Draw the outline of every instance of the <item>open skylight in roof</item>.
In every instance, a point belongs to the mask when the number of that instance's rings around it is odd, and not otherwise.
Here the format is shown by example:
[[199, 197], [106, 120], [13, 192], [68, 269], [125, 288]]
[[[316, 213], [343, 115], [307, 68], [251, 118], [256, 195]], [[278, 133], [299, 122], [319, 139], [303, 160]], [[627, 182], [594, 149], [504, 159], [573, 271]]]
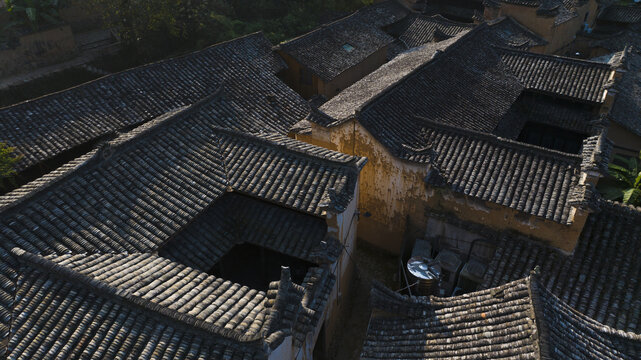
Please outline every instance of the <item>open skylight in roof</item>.
[[343, 49], [349, 53], [351, 53], [355, 48], [351, 44], [347, 43], [343, 45]]

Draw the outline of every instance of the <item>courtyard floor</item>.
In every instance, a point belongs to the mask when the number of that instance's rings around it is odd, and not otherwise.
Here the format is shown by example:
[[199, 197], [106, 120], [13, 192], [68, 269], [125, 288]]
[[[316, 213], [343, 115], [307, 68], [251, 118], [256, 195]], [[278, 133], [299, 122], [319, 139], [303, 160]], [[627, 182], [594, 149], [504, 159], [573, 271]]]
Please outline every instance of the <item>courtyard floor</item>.
[[359, 358], [362, 344], [366, 334], [370, 315], [369, 299], [372, 280], [375, 279], [394, 289], [398, 288], [397, 274], [398, 270], [398, 257], [386, 253], [360, 242], [355, 253], [351, 255], [356, 264], [356, 270], [352, 285], [351, 299], [349, 299], [348, 314], [340, 331], [331, 335], [330, 359], [350, 360]]

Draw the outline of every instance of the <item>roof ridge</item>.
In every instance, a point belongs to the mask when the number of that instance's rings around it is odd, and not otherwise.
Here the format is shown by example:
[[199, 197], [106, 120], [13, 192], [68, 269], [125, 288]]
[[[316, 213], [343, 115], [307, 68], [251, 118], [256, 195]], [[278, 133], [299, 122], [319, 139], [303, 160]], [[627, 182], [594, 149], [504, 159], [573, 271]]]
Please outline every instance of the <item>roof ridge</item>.
[[153, 315], [162, 317], [189, 329], [203, 331], [210, 335], [216, 335], [228, 340], [254, 345], [259, 349], [265, 350], [264, 338], [262, 334], [250, 336], [203, 321], [191, 316], [152, 302], [139, 296], [134, 295], [127, 290], [123, 290], [54, 262], [41, 255], [31, 253], [19, 248], [13, 248], [11, 252], [23, 266], [29, 266], [41, 271], [45, 274], [52, 275], [75, 285], [80, 285], [102, 295], [120, 302], [125, 302]]
[[[121, 152], [133, 143], [137, 143], [141, 139], [149, 136], [163, 128], [169, 123], [176, 121], [175, 119], [180, 118], [219, 96], [220, 90], [193, 104], [177, 108], [146, 122], [108, 142], [99, 145], [88, 153], [84, 154], [73, 160], [68, 162], [39, 178], [18, 188], [7, 194], [0, 196], [0, 215], [10, 209], [14, 209], [26, 201], [42, 193], [46, 190], [59, 183], [70, 176], [94, 167], [112, 158], [116, 152]], [[37, 186], [15, 199], [11, 199], [12, 194], [16, 194], [33, 185]], [[61, 174], [57, 173], [62, 169]], [[8, 199], [6, 202], [2, 201]]]
[[192, 104], [179, 107], [144, 123], [127, 132], [120, 135], [102, 146], [100, 152], [110, 152], [111, 157], [116, 151], [121, 151], [133, 143], [137, 143], [143, 139], [147, 138], [155, 133], [164, 129], [181, 118], [192, 113], [196, 110], [201, 108], [202, 106], [220, 98], [224, 88], [221, 86], [212, 93]]
[[[545, 317], [541, 315], [544, 309], [536, 307], [543, 307], [543, 301], [549, 300], [553, 300], [555, 304], [559, 305], [559, 309], [554, 310], [558, 312], [560, 311], [566, 315], [578, 320], [577, 325], [588, 329], [592, 332], [600, 333], [604, 333], [624, 339], [637, 341], [641, 343], [641, 335], [630, 331], [619, 330], [596, 320], [578, 311], [553, 293], [542, 283], [539, 265], [531, 273], [529, 277], [530, 281], [530, 288], [532, 289], [533, 299], [538, 299], [534, 302], [535, 310], [537, 314], [537, 325], [541, 325], [545, 328], [549, 327], [545, 322]], [[543, 358], [551, 358], [549, 353], [543, 353]], [[542, 318], [542, 323], [538, 321], [539, 316]]]
[[334, 164], [338, 163], [346, 166], [363, 167], [359, 164], [359, 160], [366, 159], [362, 157], [342, 153], [307, 143], [303, 142], [303, 144], [337, 154], [345, 155], [351, 158], [349, 160], [329, 159], [319, 154], [315, 154], [302, 148], [296, 148], [288, 145], [287, 143], [281, 142], [267, 138], [267, 136], [278, 136], [289, 142], [297, 142], [298, 140], [292, 139], [284, 135], [272, 132], [256, 133], [243, 132], [237, 130], [219, 127], [215, 126], [216, 132], [226, 133], [228, 135], [237, 138], [241, 138], [254, 144], [259, 143], [273, 148], [284, 149], [290, 152], [298, 154], [304, 157], [320, 160]]
[[444, 23], [457, 26], [469, 28], [473, 28], [477, 26], [475, 24], [469, 23], [459, 22], [446, 18], [440, 14], [436, 14], [428, 16], [428, 15], [421, 14], [417, 14], [418, 16], [414, 19], [417, 20], [431, 20], [435, 22], [443, 24]]
[[601, 197], [599, 200], [601, 202], [601, 206], [604, 206], [611, 211], [623, 212], [628, 215], [637, 216], [641, 216], [641, 206], [634, 205], [606, 199]]
[[585, 65], [590, 65], [597, 66], [605, 68], [612, 68], [611, 64], [591, 60], [579, 59], [557, 55], [549, 54], [544, 54], [534, 53], [522, 50], [508, 48], [503, 46], [491, 45], [493, 47], [499, 50], [499, 51], [515, 53], [526, 57], [545, 58], [557, 61], [561, 61]]
[[[528, 28], [512, 17], [507, 15], [502, 17], [506, 19], [506, 20], [512, 23], [518, 27], [523, 31], [537, 38], [542, 42], [541, 45], [544, 45], [549, 43], [549, 42]], [[493, 25], [497, 25], [499, 23], [497, 23]]]
[[496, 144], [519, 149], [526, 151], [533, 151], [556, 158], [562, 157], [569, 161], [574, 160], [582, 160], [582, 155], [567, 153], [517, 141], [511, 139], [500, 137], [494, 134], [475, 130], [462, 128], [452, 125], [439, 122], [415, 115], [414, 117], [420, 120], [435, 130], [446, 131], [463, 135], [472, 135], [469, 137], [474, 137], [480, 139], [490, 141]]
[[[470, 38], [490, 26], [486, 23], [481, 23], [481, 24], [464, 33], [462, 32], [452, 38], [457, 37], [459, 38], [443, 50], [439, 50], [427, 61], [417, 67], [407, 74], [398, 79], [392, 84], [389, 85], [362, 104], [356, 109], [356, 113], [349, 117], [350, 118], [354, 117], [357, 113], [364, 111], [369, 106], [378, 100], [390, 94], [403, 83], [407, 80], [419, 74], [424, 68], [433, 64], [439, 59], [444, 57], [440, 54], [452, 51], [458, 48]], [[335, 124], [342, 123], [342, 122], [339, 118], [339, 121], [334, 122]]]
[[24, 202], [38, 195], [44, 190], [49, 188], [59, 183], [80, 169], [86, 168], [94, 162], [99, 149], [96, 148], [64, 164], [50, 172], [10, 192], [0, 196], [0, 214], [18, 206]]
[[529, 276], [527, 277], [528, 289], [532, 314], [535, 324], [536, 333], [537, 355], [538, 359], [551, 359], [549, 347], [550, 342], [549, 337], [549, 331], [547, 328], [547, 324], [544, 320], [544, 315], [542, 311], [543, 306], [539, 290], [540, 269], [538, 266], [531, 271]]
[[[319, 25], [313, 29], [307, 32], [290, 39], [284, 41], [273, 47], [279, 50], [282, 45], [290, 45], [307, 36], [334, 25], [338, 24], [338, 23], [353, 17], [358, 14], [361, 9], [358, 9], [350, 14], [332, 21], [325, 23]], [[365, 23], [361, 21], [364, 25], [371, 26], [371, 25]]]

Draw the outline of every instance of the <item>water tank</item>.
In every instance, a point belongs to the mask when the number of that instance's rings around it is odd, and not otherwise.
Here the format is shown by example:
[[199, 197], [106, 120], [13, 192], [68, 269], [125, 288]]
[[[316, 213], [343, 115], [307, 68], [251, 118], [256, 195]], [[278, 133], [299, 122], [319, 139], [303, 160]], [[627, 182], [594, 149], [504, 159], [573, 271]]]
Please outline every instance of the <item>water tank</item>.
[[420, 256], [414, 256], [407, 261], [407, 269], [410, 276], [409, 277], [410, 284], [416, 283], [416, 285], [412, 287], [412, 295], [428, 296], [436, 293], [438, 289], [441, 276], [441, 268], [439, 264], [436, 260]]

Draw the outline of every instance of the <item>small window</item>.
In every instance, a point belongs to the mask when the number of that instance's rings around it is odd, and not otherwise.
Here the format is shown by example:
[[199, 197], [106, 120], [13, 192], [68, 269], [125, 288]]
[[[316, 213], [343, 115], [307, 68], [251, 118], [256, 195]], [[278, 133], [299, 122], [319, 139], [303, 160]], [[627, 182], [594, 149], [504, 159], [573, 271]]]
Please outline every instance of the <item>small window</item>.
[[351, 53], [355, 48], [351, 44], [347, 43], [343, 45], [343, 49], [349, 53]]

